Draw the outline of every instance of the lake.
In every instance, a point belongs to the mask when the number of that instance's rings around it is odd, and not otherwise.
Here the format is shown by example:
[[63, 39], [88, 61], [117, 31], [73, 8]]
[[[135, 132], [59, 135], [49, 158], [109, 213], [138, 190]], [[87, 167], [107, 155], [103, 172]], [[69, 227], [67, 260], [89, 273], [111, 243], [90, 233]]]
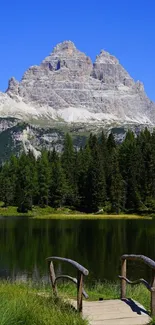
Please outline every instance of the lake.
[[[150, 257], [155, 260], [155, 221], [151, 220], [45, 220], [22, 218], [16, 218], [0, 217], [0, 278], [19, 279], [25, 281], [31, 279], [37, 281], [47, 281], [48, 277], [47, 264], [45, 260], [47, 256], [58, 256], [70, 258], [76, 260], [88, 269], [90, 273], [87, 279], [88, 283], [94, 283], [94, 281], [105, 281], [103, 280], [116, 281], [120, 271], [120, 256], [125, 253], [134, 254], [142, 254]], [[128, 273], [132, 280], [142, 277], [146, 279], [150, 279], [150, 271], [149, 267], [134, 262], [130, 262]], [[74, 269], [66, 264], [56, 262], [56, 267], [57, 273], [71, 273], [75, 275]]]

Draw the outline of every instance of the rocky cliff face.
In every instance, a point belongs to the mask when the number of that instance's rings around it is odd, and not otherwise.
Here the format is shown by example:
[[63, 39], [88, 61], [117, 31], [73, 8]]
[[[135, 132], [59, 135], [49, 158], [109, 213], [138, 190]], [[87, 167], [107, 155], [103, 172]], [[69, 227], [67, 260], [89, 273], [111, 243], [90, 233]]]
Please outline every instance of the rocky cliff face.
[[0, 116], [7, 116], [16, 117], [27, 121], [36, 120], [38, 124], [42, 120], [51, 125], [55, 122], [74, 123], [89, 123], [91, 124], [98, 123], [103, 126], [115, 123], [120, 124], [124, 123], [155, 124], [155, 104], [150, 101], [145, 94], [143, 85], [139, 81], [135, 82], [121, 65], [118, 60], [107, 52], [103, 51], [97, 56], [96, 60], [93, 64], [88, 56], [76, 49], [75, 45], [71, 41], [66, 41], [57, 45], [49, 56], [44, 59], [39, 66], [33, 66], [28, 69], [23, 76], [20, 83], [13, 78], [10, 79], [8, 88], [5, 94], [0, 93]]
[[32, 150], [37, 157], [42, 146], [46, 147], [50, 150], [54, 145], [57, 150], [62, 150], [64, 133], [69, 129], [72, 133], [74, 137], [74, 142], [77, 147], [84, 142], [85, 137], [90, 131], [97, 132], [103, 129], [108, 133], [110, 129], [115, 130], [120, 142], [129, 126], [136, 132], [145, 126], [153, 128], [155, 124], [155, 104], [149, 100], [145, 93], [143, 85], [140, 81], [135, 82], [121, 65], [116, 57], [102, 50], [93, 64], [90, 58], [78, 50], [73, 43], [68, 41], [59, 44], [53, 49], [52, 53], [43, 60], [39, 66], [32, 66], [25, 72], [20, 82], [16, 81], [14, 77], [10, 79], [6, 93], [0, 93], [0, 149], [1, 159], [4, 160], [8, 157], [10, 152], [18, 152], [21, 150]]

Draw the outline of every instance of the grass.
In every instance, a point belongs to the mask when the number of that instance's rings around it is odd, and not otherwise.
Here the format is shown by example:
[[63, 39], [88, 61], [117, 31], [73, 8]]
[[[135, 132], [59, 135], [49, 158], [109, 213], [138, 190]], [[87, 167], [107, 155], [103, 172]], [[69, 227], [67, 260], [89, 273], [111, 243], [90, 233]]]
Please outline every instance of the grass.
[[[104, 283], [98, 282], [91, 286], [87, 285], [85, 287], [85, 291], [87, 292], [90, 301], [96, 301], [100, 299], [98, 298], [103, 298], [103, 300], [112, 299], [119, 299], [120, 297], [120, 282], [113, 283], [105, 281]], [[150, 310], [150, 296], [151, 296], [148, 290], [142, 285], [134, 285], [136, 286], [127, 285], [127, 297], [131, 298], [142, 304], [149, 312]], [[67, 283], [62, 284], [64, 285], [58, 285], [58, 291], [60, 296], [63, 297], [67, 298], [68, 297], [73, 299], [76, 298], [76, 286], [73, 284]], [[39, 289], [47, 292], [51, 292], [51, 289], [48, 284], [48, 286], [41, 289], [42, 288]]]
[[0, 216], [4, 216], [25, 217], [32, 217], [38, 219], [152, 219], [151, 217], [147, 216], [142, 216], [134, 214], [122, 214], [118, 215], [112, 214], [91, 214], [81, 213], [77, 211], [73, 211], [68, 208], [55, 209], [50, 207], [41, 208], [38, 206], [34, 206], [32, 210], [25, 214], [17, 212], [17, 208], [13, 206], [6, 207], [3, 207], [3, 203], [1, 201], [0, 206]]
[[65, 303], [61, 302], [61, 300], [56, 301], [49, 295], [39, 295], [37, 291], [25, 285], [19, 284], [0, 283], [0, 325], [63, 325], [85, 325], [88, 323], [82, 319], [77, 312], [73, 310]]
[[[67, 298], [72, 298], [76, 299], [76, 288], [72, 283], [67, 283], [58, 285], [58, 292], [61, 299], [54, 299], [51, 293], [51, 289], [50, 285], [38, 284], [37, 285], [16, 283], [12, 284], [7, 282], [0, 282], [0, 295], [1, 299], [0, 304], [0, 325], [47, 325], [57, 325], [61, 324], [66, 325], [84, 325], [88, 324], [87, 321], [81, 319], [77, 312], [70, 308], [68, 304], [63, 302]], [[92, 286], [87, 285], [85, 289], [89, 296], [89, 300], [98, 300], [99, 298], [108, 299], [120, 299], [120, 282], [114, 283], [105, 282], [95, 284]], [[127, 284], [127, 297], [137, 301], [143, 305], [150, 312], [150, 292], [142, 285], [137, 285], [133, 287]], [[151, 323], [155, 325], [155, 318]]]
[[84, 214], [80, 213], [82, 214], [45, 214], [34, 216], [34, 218], [39, 219], [74, 219], [79, 220], [77, 219], [84, 220], [90, 220], [113, 219], [148, 219], [153, 219], [147, 216], [131, 215], [124, 215], [126, 214], [119, 215], [101, 214], [103, 215], [88, 214]]
[[[87, 285], [85, 286], [85, 290], [89, 296], [89, 301], [97, 301], [100, 297], [104, 300], [113, 299], [120, 299], [120, 282], [112, 283], [105, 281], [104, 283], [100, 283], [100, 282], [97, 283], [92, 286]], [[131, 298], [131, 299], [136, 301], [145, 307], [145, 308], [150, 314], [150, 305], [151, 295], [149, 291], [141, 284], [140, 285], [130, 286], [132, 285], [127, 285], [127, 292], [126, 297]], [[58, 292], [60, 296], [60, 297], [66, 298], [76, 299], [76, 288], [73, 284], [67, 283], [66, 283], [62, 285], [58, 285]], [[44, 291], [48, 292], [48, 294], [51, 290], [52, 289], [48, 286], [49, 287], [44, 287]], [[155, 324], [155, 319], [154, 317], [151, 324]]]

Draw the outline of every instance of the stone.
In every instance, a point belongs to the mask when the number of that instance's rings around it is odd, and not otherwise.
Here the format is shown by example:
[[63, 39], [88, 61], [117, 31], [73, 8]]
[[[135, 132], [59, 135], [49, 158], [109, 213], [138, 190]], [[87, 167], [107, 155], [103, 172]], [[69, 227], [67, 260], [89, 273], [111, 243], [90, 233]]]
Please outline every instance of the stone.
[[98, 127], [98, 126], [131, 124], [146, 125], [154, 126], [155, 122], [155, 103], [151, 102], [145, 93], [143, 84], [138, 81], [136, 83], [126, 70], [122, 67], [117, 58], [106, 51], [102, 50], [93, 63], [87, 55], [79, 51], [71, 41], [64, 41], [55, 47], [49, 56], [44, 59], [39, 66], [34, 65], [25, 72], [20, 83], [13, 78], [10, 79], [6, 94], [0, 93], [0, 116], [19, 118], [24, 121], [36, 121], [41, 124], [45, 123], [51, 126], [55, 123], [60, 124], [89, 124], [91, 130], [91, 125]]

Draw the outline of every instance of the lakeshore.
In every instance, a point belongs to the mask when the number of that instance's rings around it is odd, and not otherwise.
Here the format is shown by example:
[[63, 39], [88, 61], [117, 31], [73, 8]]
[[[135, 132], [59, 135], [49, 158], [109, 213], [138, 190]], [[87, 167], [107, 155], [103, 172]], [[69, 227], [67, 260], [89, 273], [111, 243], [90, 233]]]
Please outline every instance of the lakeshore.
[[3, 207], [1, 203], [0, 208], [0, 216], [5, 217], [30, 217], [36, 219], [93, 219], [141, 219], [152, 220], [152, 216], [147, 215], [129, 214], [97, 214], [99, 213], [94, 214], [90, 213], [91, 214], [81, 213], [77, 211], [73, 211], [67, 208], [58, 209], [54, 209], [50, 207], [41, 208], [38, 206], [34, 206], [31, 211], [29, 211], [26, 213], [21, 213], [17, 212], [17, 207], [13, 206]]
[[[77, 312], [66, 303], [67, 299], [76, 299], [76, 287], [69, 283], [58, 286], [59, 292], [59, 299], [55, 299], [52, 294], [50, 285], [43, 286], [38, 283], [38, 286], [31, 283], [24, 284], [22, 283], [14, 283], [4, 282], [0, 281], [0, 288], [1, 301], [0, 310], [0, 325], [5, 324], [10, 324], [15, 325], [19, 324], [30, 325], [49, 325], [47, 324], [59, 325], [63, 323], [65, 325], [86, 325], [88, 324], [87, 320], [83, 320]], [[97, 283], [91, 287], [85, 287], [85, 289], [89, 295], [89, 300], [94, 301], [101, 299], [107, 300], [112, 299], [120, 299], [120, 283], [110, 283], [106, 282], [104, 283]], [[140, 302], [149, 312], [150, 300], [150, 294], [144, 286], [140, 285], [136, 285], [135, 287], [128, 286], [127, 295], [133, 299]], [[155, 320], [153, 320], [151, 324], [155, 324]]]

